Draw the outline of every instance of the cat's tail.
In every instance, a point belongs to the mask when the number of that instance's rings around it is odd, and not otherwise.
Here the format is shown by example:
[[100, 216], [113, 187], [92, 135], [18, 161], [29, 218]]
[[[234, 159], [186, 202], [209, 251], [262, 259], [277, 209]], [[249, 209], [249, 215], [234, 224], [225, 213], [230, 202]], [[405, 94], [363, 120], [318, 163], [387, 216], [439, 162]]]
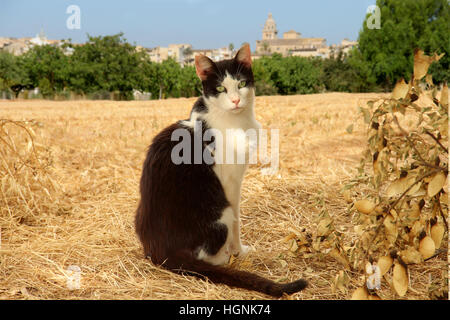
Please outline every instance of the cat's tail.
[[307, 281], [302, 279], [288, 283], [278, 283], [249, 272], [237, 270], [222, 266], [216, 266], [195, 258], [191, 253], [183, 251], [175, 254], [170, 257], [163, 263], [163, 267], [177, 273], [185, 273], [202, 278], [207, 278], [214, 283], [220, 283], [235, 287], [261, 292], [276, 297], [281, 297], [283, 293], [290, 294], [300, 291], [307, 286]]

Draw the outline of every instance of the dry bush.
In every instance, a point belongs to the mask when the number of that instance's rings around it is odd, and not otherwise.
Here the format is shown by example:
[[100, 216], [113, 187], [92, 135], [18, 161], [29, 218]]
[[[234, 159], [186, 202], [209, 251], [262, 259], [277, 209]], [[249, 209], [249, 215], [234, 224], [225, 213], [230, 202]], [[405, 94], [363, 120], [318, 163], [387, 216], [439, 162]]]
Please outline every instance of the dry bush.
[[[353, 298], [378, 298], [375, 292], [381, 288], [382, 276], [394, 293], [402, 297], [406, 295], [411, 282], [415, 280], [408, 276], [409, 266], [425, 263], [431, 259], [441, 259], [445, 262], [448, 249], [448, 177], [448, 87], [444, 84], [440, 98], [427, 69], [433, 61], [440, 60], [438, 56], [428, 57], [419, 50], [415, 51], [414, 77], [408, 84], [403, 79], [398, 82], [390, 98], [368, 102], [368, 108], [360, 108], [368, 128], [368, 147], [364, 154], [357, 178], [346, 186], [349, 188], [355, 186], [359, 189], [358, 201], [354, 201], [355, 215], [355, 230], [360, 238], [348, 252], [352, 266], [366, 272], [365, 286], [355, 291]], [[432, 282], [428, 289], [430, 298], [448, 299], [448, 270], [442, 269], [440, 273], [428, 273]], [[347, 196], [350, 190], [346, 188]]]

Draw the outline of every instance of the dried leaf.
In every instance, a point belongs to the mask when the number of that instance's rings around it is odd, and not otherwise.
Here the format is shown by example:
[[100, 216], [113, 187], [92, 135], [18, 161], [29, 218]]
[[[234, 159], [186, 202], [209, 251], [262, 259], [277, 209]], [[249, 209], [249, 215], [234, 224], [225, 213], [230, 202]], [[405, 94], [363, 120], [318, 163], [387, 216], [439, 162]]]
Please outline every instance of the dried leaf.
[[406, 190], [405, 186], [404, 179], [398, 179], [390, 184], [388, 188], [386, 189], [386, 193], [387, 197], [393, 197], [401, 194]]
[[282, 242], [286, 243], [293, 239], [294, 239], [298, 236], [296, 234], [292, 232], [293, 233], [291, 233], [282, 240]]
[[345, 189], [347, 190], [342, 191], [342, 196], [343, 194], [344, 200], [348, 203], [352, 203], [353, 201], [351, 197], [351, 193], [349, 189]]
[[361, 200], [360, 200], [354, 203], [355, 208], [360, 212], [364, 214], [371, 214], [374, 210], [376, 206], [376, 204], [369, 200], [365, 199]]
[[445, 229], [443, 225], [441, 224], [435, 224], [431, 229], [430, 233], [431, 237], [435, 244], [435, 249], [439, 249], [441, 245], [442, 240], [445, 232]]
[[383, 256], [379, 258], [377, 264], [379, 266], [380, 270], [380, 275], [382, 276], [386, 274], [389, 270], [393, 264], [393, 258], [389, 256]]
[[440, 199], [441, 203], [448, 204], [448, 195], [447, 193], [443, 193], [442, 195], [441, 193]]
[[393, 273], [393, 286], [395, 290], [400, 297], [402, 297], [406, 294], [408, 287], [408, 278], [406, 269], [400, 263], [396, 262], [394, 266]]
[[434, 254], [436, 248], [435, 243], [431, 237], [427, 236], [420, 241], [419, 247], [419, 251], [424, 259], [428, 259], [430, 257]]
[[332, 219], [328, 217], [324, 217], [326, 218], [321, 219], [318, 225], [317, 230], [317, 236], [322, 237], [320, 236], [325, 236], [329, 235], [332, 231]]
[[406, 264], [418, 264], [423, 262], [423, 258], [419, 251], [418, 251], [413, 247], [408, 247], [410, 248], [400, 251], [399, 255]]
[[405, 99], [410, 89], [411, 85], [405, 82], [406, 81], [402, 78], [403, 79], [398, 80], [392, 92], [392, 96], [391, 94], [392, 99], [397, 99], [395, 100], [401, 99]]
[[360, 107], [360, 110], [363, 114], [365, 123], [369, 124], [371, 119], [370, 111], [368, 109]]
[[424, 229], [424, 225], [422, 221], [420, 220], [418, 220], [414, 222], [409, 233], [410, 239], [410, 241], [414, 241], [412, 240], [419, 235]]
[[292, 239], [291, 245], [289, 250], [292, 252], [296, 252], [298, 248], [298, 245], [296, 239]]
[[347, 286], [350, 280], [348, 276], [345, 272], [341, 270], [336, 276], [334, 282], [334, 288], [340, 291], [344, 294], [347, 292], [346, 286]]
[[420, 218], [421, 209], [419, 203], [414, 203], [411, 207], [407, 212], [407, 216], [410, 221], [414, 221]]
[[369, 298], [368, 289], [367, 291], [366, 287], [360, 287], [354, 291], [352, 295], [351, 300], [368, 300]]
[[398, 229], [396, 225], [396, 223], [394, 219], [391, 215], [388, 215], [384, 220], [383, 224], [384, 224], [386, 236], [390, 244], [394, 244], [398, 236]]
[[428, 69], [432, 62], [437, 61], [445, 54], [437, 55], [436, 53], [432, 56], [431, 57], [424, 54], [425, 53], [421, 50], [417, 50], [417, 48], [414, 55], [414, 78], [415, 80], [419, 80], [424, 77], [427, 73]]
[[[389, 186], [386, 190], [386, 194], [389, 198], [390, 197], [398, 196], [404, 193], [409, 187], [415, 183], [416, 179], [416, 175], [412, 174], [408, 174], [408, 175], [397, 180], [392, 183]], [[407, 195], [413, 195], [420, 189], [421, 185], [421, 183], [417, 183], [408, 191]]]
[[348, 269], [350, 269], [350, 264], [346, 256], [346, 255], [341, 252], [336, 248], [335, 248], [330, 251], [329, 255], [345, 266]]
[[448, 88], [447, 83], [445, 83], [442, 90], [440, 101], [441, 105], [448, 108], [449, 102], [448, 92]]
[[445, 183], [446, 177], [444, 173], [443, 172], [439, 172], [435, 175], [434, 175], [430, 182], [429, 181], [427, 192], [428, 192], [428, 196], [431, 197], [435, 196], [443, 187]]

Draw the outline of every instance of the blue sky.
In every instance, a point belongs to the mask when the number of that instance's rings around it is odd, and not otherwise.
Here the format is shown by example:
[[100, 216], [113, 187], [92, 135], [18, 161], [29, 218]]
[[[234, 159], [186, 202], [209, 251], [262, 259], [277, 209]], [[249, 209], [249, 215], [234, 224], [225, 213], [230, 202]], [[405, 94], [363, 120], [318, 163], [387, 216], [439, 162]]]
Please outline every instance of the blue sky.
[[[269, 12], [273, 13], [281, 37], [283, 32], [293, 29], [301, 33], [305, 37], [325, 37], [328, 44], [338, 43], [344, 38], [356, 40], [368, 7], [375, 4], [374, 0], [210, 0], [69, 0], [0, 0], [0, 37], [33, 37], [43, 28], [49, 39], [70, 39], [78, 43], [86, 41], [86, 34], [97, 36], [115, 34], [122, 31], [128, 41], [145, 47], [166, 46], [172, 43], [190, 43], [196, 48], [214, 48], [226, 46], [231, 42], [237, 47], [248, 41], [254, 50], [256, 40], [261, 39], [261, 31]], [[66, 21], [70, 15], [65, 12], [69, 5], [78, 5], [81, 11], [81, 30], [71, 30], [66, 27]]]

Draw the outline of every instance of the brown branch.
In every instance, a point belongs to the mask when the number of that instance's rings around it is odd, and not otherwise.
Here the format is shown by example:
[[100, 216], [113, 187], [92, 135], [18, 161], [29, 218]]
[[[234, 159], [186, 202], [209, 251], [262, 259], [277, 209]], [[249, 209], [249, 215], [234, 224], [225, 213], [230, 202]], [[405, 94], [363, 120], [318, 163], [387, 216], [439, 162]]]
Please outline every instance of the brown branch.
[[393, 118], [398, 127], [401, 131], [407, 140], [410, 145], [414, 150], [415, 151], [422, 162], [427, 163], [423, 158], [420, 153], [417, 149], [414, 144], [410, 139], [408, 135], [409, 135], [400, 125], [398, 120], [395, 114]]
[[447, 219], [446, 219], [442, 210], [441, 204], [440, 203], [440, 199], [437, 199], [437, 205], [442, 218], [447, 232], [449, 231], [449, 228], [447, 223]]
[[420, 165], [421, 165], [431, 168], [435, 169], [445, 172], [449, 171], [448, 170], [448, 166], [447, 168], [443, 167], [430, 164], [426, 162], [419, 161]]
[[448, 155], [448, 150], [445, 146], [444, 147], [441, 143], [437, 137], [436, 137], [430, 132], [426, 130], [425, 133], [432, 137], [435, 142], [438, 143], [438, 144]]
[[446, 251], [448, 250], [444, 249], [440, 248], [442, 249], [438, 249], [435, 254], [434, 254], [426, 259], [424, 259], [424, 262], [429, 260], [439, 255], [444, 252], [448, 252]]

